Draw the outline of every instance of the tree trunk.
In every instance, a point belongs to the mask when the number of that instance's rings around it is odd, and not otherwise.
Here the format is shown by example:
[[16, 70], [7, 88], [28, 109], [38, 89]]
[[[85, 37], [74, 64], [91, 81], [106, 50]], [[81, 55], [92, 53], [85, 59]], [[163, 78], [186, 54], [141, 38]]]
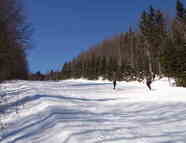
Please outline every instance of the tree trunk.
[[121, 53], [122, 39], [122, 33], [121, 33], [119, 42], [118, 53], [118, 65], [120, 68], [122, 63], [121, 60]]
[[130, 45], [131, 47], [130, 48], [131, 52], [130, 50], [131, 54], [131, 67], [134, 68], [135, 68], [134, 59], [134, 46], [133, 42], [134, 42], [132, 35], [130, 38]]
[[146, 41], [146, 49], [145, 47], [147, 58], [148, 58], [149, 72], [152, 73], [152, 59], [150, 51], [150, 47], [148, 43]]
[[158, 58], [158, 68], [159, 72], [158, 70], [160, 77], [162, 73], [160, 60]]

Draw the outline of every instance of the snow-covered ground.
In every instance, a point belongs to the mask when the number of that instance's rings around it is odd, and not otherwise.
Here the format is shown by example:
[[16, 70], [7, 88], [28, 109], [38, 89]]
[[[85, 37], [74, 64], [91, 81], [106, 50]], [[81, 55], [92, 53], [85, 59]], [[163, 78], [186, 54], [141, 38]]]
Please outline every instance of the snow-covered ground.
[[1, 139], [0, 140], [1, 143], [186, 143], [186, 88], [170, 87], [167, 79], [165, 78], [153, 82], [152, 86], [153, 90], [149, 91], [143, 83], [133, 82], [121, 82], [117, 84], [117, 89], [113, 91], [112, 83], [108, 81], [67, 80], [58, 82], [18, 81], [14, 81], [1, 85], [1, 94], [6, 95], [6, 103], [0, 106], [0, 111], [4, 111], [6, 114], [2, 121], [7, 124], [6, 129], [0, 132]]

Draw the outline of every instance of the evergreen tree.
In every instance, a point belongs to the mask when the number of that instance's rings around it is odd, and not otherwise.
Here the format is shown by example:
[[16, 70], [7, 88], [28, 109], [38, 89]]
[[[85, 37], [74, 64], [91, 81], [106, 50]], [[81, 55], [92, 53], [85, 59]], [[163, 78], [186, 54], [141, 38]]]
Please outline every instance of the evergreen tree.
[[182, 20], [186, 19], [186, 9], [184, 7], [183, 3], [179, 0], [177, 0], [176, 5], [176, 17], [178, 20]]
[[155, 72], [161, 74], [161, 67], [159, 58], [161, 54], [161, 51], [163, 47], [161, 46], [166, 36], [166, 31], [165, 20], [160, 10], [155, 9], [152, 7], [150, 7], [148, 11], [149, 12], [144, 11], [141, 17], [140, 26], [140, 30], [144, 39], [144, 43], [146, 55], [148, 60], [149, 67], [149, 71], [150, 73]]
[[177, 85], [182, 86], [186, 86], [186, 63], [185, 65], [186, 59], [186, 47], [185, 43], [186, 37], [186, 32], [185, 13], [186, 15], [184, 5], [178, 0], [176, 6], [176, 15], [177, 13], [175, 20], [174, 20], [171, 28], [172, 28], [169, 34], [169, 36], [165, 42], [164, 45], [165, 48], [162, 56], [161, 57], [161, 62], [163, 66], [164, 74], [170, 77], [172, 77], [176, 79], [176, 81]]

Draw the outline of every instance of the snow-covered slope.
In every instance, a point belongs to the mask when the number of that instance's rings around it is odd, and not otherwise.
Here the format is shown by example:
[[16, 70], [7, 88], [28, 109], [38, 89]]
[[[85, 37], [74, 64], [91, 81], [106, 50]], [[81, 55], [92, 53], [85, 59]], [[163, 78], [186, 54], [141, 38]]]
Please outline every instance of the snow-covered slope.
[[32, 82], [26, 81], [15, 81], [1, 85], [1, 94], [6, 94], [6, 103], [0, 106], [0, 110], [6, 113], [3, 120], [7, 125], [6, 129], [0, 132], [1, 139], [0, 143], [121, 143], [186, 143], [186, 88], [170, 87], [166, 78], [153, 82], [152, 86], [153, 90], [149, 91], [143, 83], [133, 82], [121, 82], [117, 84], [117, 89], [113, 90], [112, 83], [108, 81], [69, 80], [57, 82], [40, 82], [36, 81]]

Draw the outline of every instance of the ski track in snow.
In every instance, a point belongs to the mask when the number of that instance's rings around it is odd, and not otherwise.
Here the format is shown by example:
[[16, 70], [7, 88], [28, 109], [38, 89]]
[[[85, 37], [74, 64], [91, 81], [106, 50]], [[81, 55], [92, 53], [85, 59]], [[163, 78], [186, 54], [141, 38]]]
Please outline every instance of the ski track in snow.
[[[5, 113], [3, 120], [8, 127], [0, 132], [0, 142], [3, 143], [120, 143], [186, 143], [186, 88], [171, 87], [170, 88], [166, 78], [156, 81], [152, 85], [153, 90], [149, 91], [143, 83], [133, 82], [121, 82], [117, 84], [117, 89], [113, 90], [112, 83], [107, 81], [66, 80], [66, 81], [55, 82], [23, 81], [14, 81], [1, 85], [1, 94], [5, 94], [7, 103], [0, 105], [0, 111]], [[16, 110], [18, 114], [15, 113]]]

